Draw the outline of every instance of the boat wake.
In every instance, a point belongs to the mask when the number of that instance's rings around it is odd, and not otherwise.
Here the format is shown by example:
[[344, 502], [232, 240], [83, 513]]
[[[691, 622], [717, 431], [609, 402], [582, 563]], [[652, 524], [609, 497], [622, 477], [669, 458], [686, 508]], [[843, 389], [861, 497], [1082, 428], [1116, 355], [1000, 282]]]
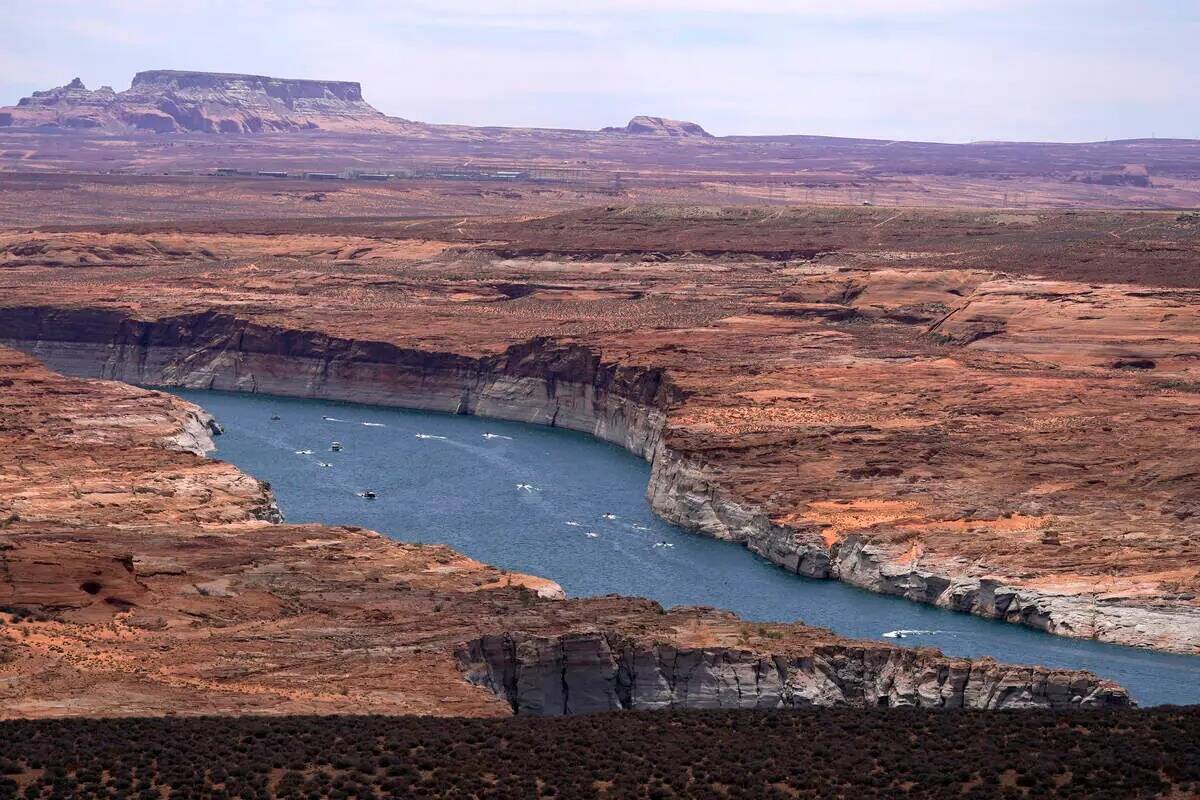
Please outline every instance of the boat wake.
[[321, 416], [324, 421], [335, 422], [346, 422], [346, 420], [330, 416], [325, 415]]
[[512, 441], [513, 437], [487, 432], [482, 434], [482, 437], [489, 440], [494, 439], [499, 439]]
[[367, 427], [386, 427], [386, 425], [382, 423], [368, 422], [361, 422], [361, 425]]
[[436, 440], [445, 440], [449, 438], [441, 435], [436, 435], [420, 433], [415, 434], [415, 438], [421, 439]]
[[895, 639], [913, 637], [911, 636], [931, 635], [945, 633], [945, 631], [933, 630], [909, 629], [901, 629], [882, 633], [883, 638], [891, 638]]

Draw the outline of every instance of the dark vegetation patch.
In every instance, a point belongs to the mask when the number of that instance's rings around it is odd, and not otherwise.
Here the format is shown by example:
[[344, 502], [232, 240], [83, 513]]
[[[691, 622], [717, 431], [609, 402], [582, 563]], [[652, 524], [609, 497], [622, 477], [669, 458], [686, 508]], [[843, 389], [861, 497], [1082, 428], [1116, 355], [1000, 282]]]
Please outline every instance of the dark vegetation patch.
[[476, 719], [397, 717], [277, 717], [11, 721], [0, 724], [0, 798], [111, 797], [158, 798], [340, 798], [351, 797], [462, 798], [878, 798], [1183, 798], [1200, 796], [1200, 708], [1159, 708], [1145, 711], [1063, 712], [948, 712], [829, 709], [792, 712], [632, 712], [549, 719]]
[[[27, 620], [33, 622], [55, 621], [56, 617], [51, 614], [44, 611], [39, 611], [28, 607], [0, 604], [0, 615], [8, 615], [8, 621], [12, 624], [21, 624]], [[0, 616], [0, 624], [5, 624], [5, 616]]]
[[1115, 369], [1138, 370], [1151, 370], [1156, 368], [1156, 363], [1153, 359], [1135, 357], [1118, 359], [1111, 365]]

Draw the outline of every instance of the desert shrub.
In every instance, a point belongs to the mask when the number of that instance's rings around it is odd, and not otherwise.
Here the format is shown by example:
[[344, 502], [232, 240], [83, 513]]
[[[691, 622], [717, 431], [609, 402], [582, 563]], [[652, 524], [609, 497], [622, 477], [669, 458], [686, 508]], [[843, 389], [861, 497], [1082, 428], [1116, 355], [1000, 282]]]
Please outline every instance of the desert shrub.
[[[503, 799], [541, 796], [558, 800], [587, 797], [740, 798], [786, 797], [917, 798], [1118, 798], [1183, 797], [1200, 789], [1200, 709], [1163, 708], [1147, 710], [1003, 713], [956, 711], [818, 709], [792, 712], [712, 711], [604, 714], [572, 718], [485, 720], [402, 717], [307, 717], [17, 721], [0, 723], [0, 800], [21, 797], [269, 797], [312, 798], [376, 796]], [[272, 770], [285, 770], [271, 785]]]

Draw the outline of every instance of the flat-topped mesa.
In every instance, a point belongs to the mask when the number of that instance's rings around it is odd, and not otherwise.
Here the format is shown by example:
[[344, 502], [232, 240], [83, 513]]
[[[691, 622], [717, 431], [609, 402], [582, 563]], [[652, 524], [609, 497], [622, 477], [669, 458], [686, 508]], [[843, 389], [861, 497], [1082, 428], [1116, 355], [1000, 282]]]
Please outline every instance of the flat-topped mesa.
[[189, 71], [153, 70], [136, 73], [129, 90], [117, 93], [108, 87], [89, 92], [78, 77], [69, 84], [22, 98], [16, 106], [0, 111], [0, 126], [96, 129], [114, 134], [143, 129], [159, 133], [193, 132], [238, 134], [280, 131], [325, 130], [344, 132], [399, 132], [408, 124], [403, 120], [387, 117], [365, 101], [358, 82], [271, 78], [266, 76]]
[[715, 138], [697, 123], [654, 116], [639, 115], [632, 118], [626, 126], [620, 127], [607, 127], [602, 129], [603, 132], [658, 136], [676, 138], [699, 138], [710, 139]]
[[360, 82], [277, 78], [258, 75], [169, 70], [149, 70], [136, 73], [129, 92], [192, 94], [208, 97], [220, 92], [244, 102], [256, 102], [263, 96], [283, 102], [290, 108], [300, 108], [308, 100], [334, 100], [346, 103], [360, 103], [372, 113], [380, 113], [363, 101]]

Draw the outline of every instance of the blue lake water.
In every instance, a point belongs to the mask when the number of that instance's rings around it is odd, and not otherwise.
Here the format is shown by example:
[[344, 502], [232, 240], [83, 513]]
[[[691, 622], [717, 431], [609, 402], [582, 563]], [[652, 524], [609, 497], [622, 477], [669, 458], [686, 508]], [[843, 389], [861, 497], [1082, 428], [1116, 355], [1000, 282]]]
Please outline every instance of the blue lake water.
[[[179, 390], [175, 393], [210, 410], [225, 427], [215, 455], [272, 484], [287, 521], [361, 525], [403, 541], [443, 543], [489, 564], [554, 579], [573, 597], [614, 593], [650, 597], [666, 606], [689, 604], [727, 608], [750, 620], [802, 622], [827, 627], [849, 637], [879, 639], [889, 631], [914, 630], [928, 632], [888, 642], [904, 646], [935, 646], [952, 655], [1087, 669], [1125, 685], [1142, 705], [1200, 703], [1200, 657], [1174, 655], [1065, 638], [867, 592], [837, 582], [803, 579], [773, 566], [739, 546], [687, 532], [655, 518], [643, 496], [650, 473], [648, 464], [619, 448], [578, 433], [539, 426], [350, 404], [219, 392]], [[368, 489], [378, 494], [373, 501], [357, 495]], [[340, 453], [330, 450], [335, 440], [344, 446]]]

